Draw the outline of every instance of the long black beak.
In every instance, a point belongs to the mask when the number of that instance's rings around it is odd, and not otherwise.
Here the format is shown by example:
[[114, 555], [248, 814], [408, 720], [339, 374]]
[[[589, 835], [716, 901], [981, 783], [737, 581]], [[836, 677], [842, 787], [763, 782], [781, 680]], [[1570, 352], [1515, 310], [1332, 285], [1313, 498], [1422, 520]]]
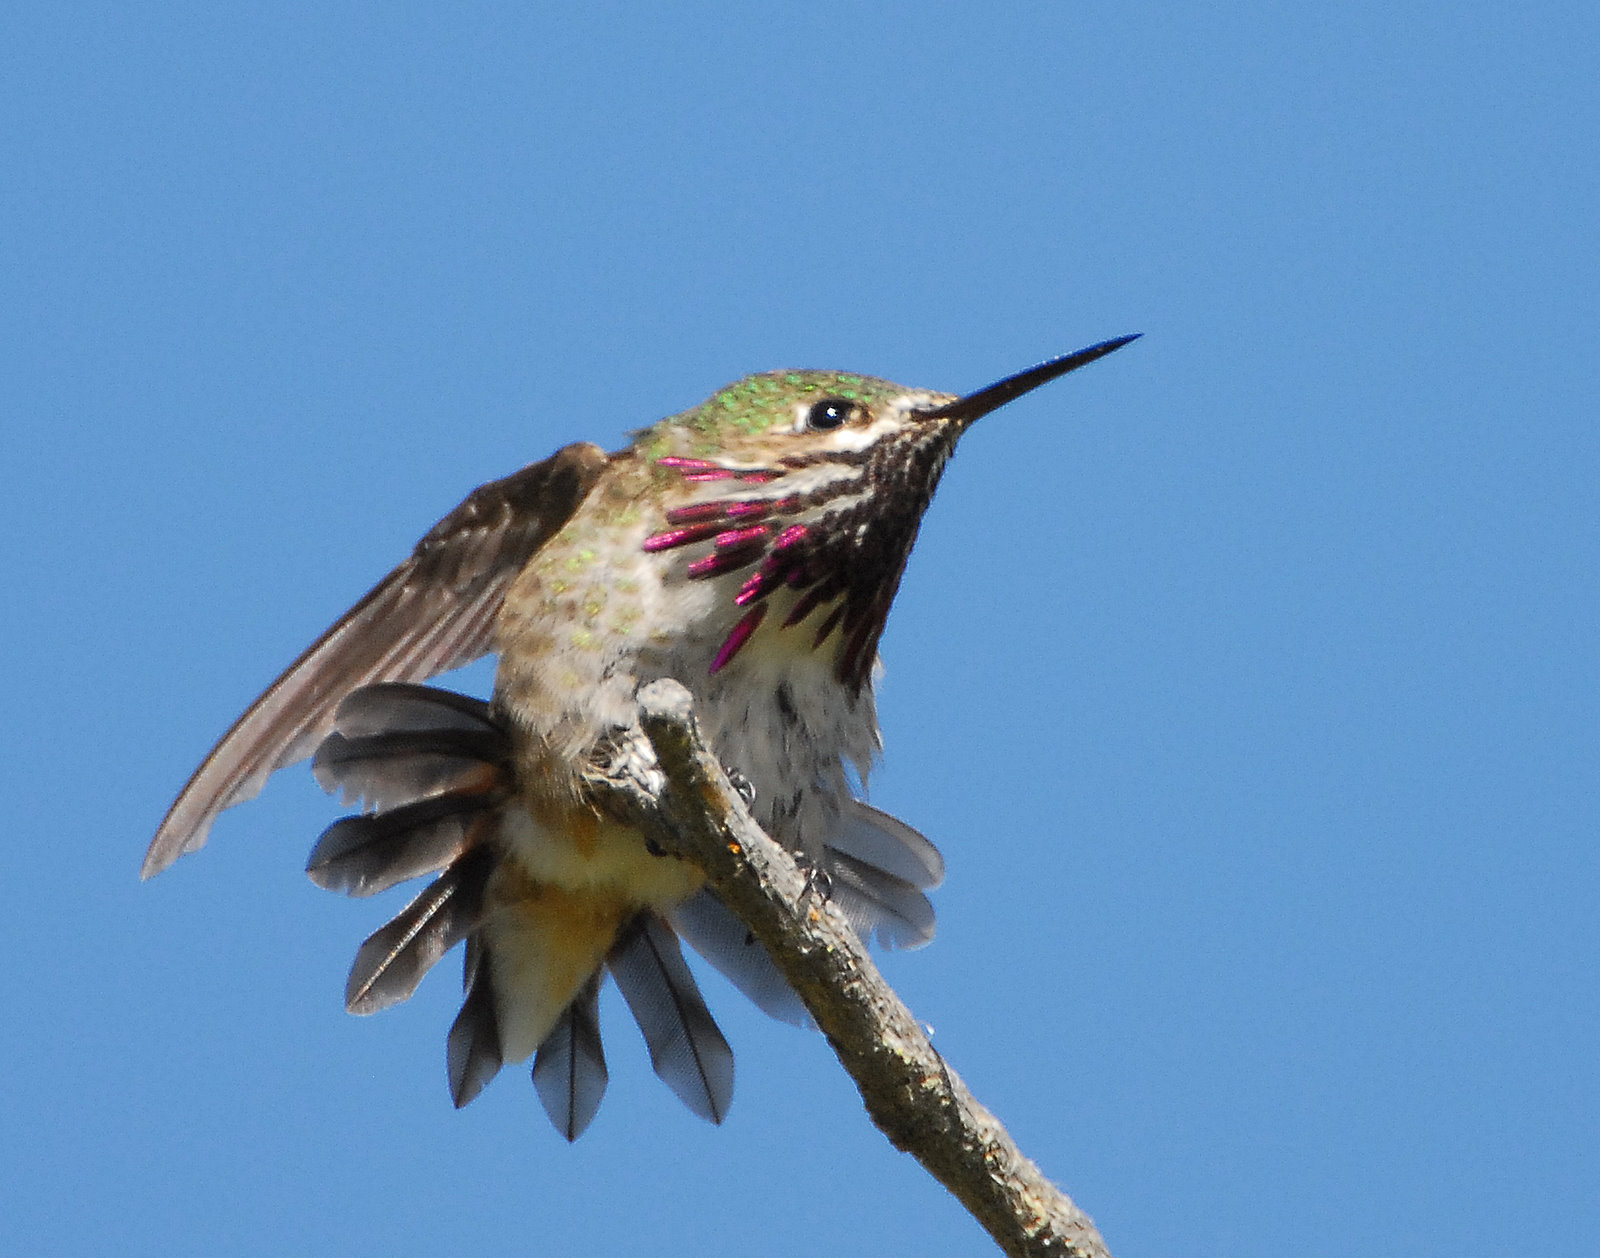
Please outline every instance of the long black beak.
[[937, 408], [913, 412], [920, 417], [934, 419], [953, 419], [969, 423], [1056, 378], [1105, 356], [1143, 335], [1137, 333], [1108, 340], [1078, 351], [1041, 363]]

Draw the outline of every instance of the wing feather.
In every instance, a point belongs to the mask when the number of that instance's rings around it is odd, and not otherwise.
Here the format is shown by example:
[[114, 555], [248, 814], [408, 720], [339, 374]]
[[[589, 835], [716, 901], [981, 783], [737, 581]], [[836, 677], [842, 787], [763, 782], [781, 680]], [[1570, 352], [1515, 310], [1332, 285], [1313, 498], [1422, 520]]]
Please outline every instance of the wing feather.
[[255, 796], [271, 772], [305, 757], [331, 728], [339, 701], [356, 688], [379, 681], [417, 681], [475, 659], [491, 650], [495, 617], [509, 584], [543, 542], [566, 523], [591, 488], [608, 458], [598, 447], [579, 442], [504, 479], [479, 488], [425, 536], [408, 559], [389, 574], [304, 653], [245, 712], [209, 754], [169, 810], [146, 855], [141, 875], [148, 878], [203, 844], [221, 810]]

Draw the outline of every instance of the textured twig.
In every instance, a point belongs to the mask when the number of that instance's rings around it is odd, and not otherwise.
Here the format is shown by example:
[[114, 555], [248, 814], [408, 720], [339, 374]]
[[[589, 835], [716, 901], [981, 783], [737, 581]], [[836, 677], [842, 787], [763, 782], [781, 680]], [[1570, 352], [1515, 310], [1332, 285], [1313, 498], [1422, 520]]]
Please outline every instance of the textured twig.
[[931, 1044], [920, 1025], [887, 984], [841, 913], [812, 891], [792, 858], [754, 823], [722, 769], [698, 736], [688, 691], [670, 679], [650, 684], [639, 691], [641, 726], [654, 746], [666, 786], [625, 777], [593, 783], [610, 806], [624, 809], [661, 847], [702, 867], [715, 890], [759, 939], [801, 998], [856, 1083], [871, 1118], [897, 1147], [912, 1154], [958, 1198], [1008, 1255], [1110, 1258], [1094, 1223], [1018, 1149], [1002, 1125], [976, 1100]]

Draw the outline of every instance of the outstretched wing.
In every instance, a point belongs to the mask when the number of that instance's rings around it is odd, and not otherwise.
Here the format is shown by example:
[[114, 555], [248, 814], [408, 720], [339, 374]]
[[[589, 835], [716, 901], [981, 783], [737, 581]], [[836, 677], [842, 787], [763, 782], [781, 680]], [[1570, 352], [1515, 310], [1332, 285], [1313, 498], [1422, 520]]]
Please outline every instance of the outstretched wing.
[[411, 556], [378, 584], [287, 669], [244, 713], [206, 758], [168, 812], [147, 853], [141, 875], [147, 879], [205, 843], [211, 825], [223, 809], [256, 796], [270, 773], [309, 755], [332, 727], [337, 704], [355, 688], [378, 681], [418, 681], [474, 660], [491, 650], [495, 621], [509, 584], [538, 548], [569, 519], [590, 490], [609, 457], [593, 444], [577, 443], [506, 478], [480, 487], [424, 537]]

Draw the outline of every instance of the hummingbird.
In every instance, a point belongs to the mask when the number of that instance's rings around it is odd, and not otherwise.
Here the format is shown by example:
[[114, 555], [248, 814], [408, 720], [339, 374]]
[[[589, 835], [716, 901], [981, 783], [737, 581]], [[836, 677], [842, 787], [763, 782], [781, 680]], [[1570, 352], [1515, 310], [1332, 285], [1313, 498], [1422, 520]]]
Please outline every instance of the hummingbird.
[[[464, 940], [464, 1003], [446, 1042], [450, 1094], [458, 1107], [472, 1100], [505, 1063], [534, 1059], [533, 1080], [551, 1121], [571, 1141], [592, 1120], [607, 1078], [596, 1013], [599, 989], [609, 972], [640, 1025], [657, 1072], [695, 1112], [720, 1123], [732, 1095], [732, 1057], [681, 955], [684, 939], [773, 1016], [804, 1024], [806, 1013], [769, 958], [690, 864], [659, 855], [636, 828], [595, 801], [585, 783], [625, 765], [648, 776], [655, 756], [637, 723], [635, 695], [641, 684], [671, 676], [690, 689], [702, 733], [766, 832], [808, 865], [863, 938], [902, 948], [931, 940], [935, 915], [924, 893], [943, 879], [940, 852], [914, 828], [858, 798], [882, 746], [873, 687], [881, 635], [926, 509], [960, 437], [981, 416], [1136, 339], [1135, 333], [1052, 359], [961, 396], [842, 371], [789, 370], [750, 375], [644, 430], [614, 454], [581, 442], [474, 491], [265, 690], [211, 750], [170, 808], [144, 858], [146, 879], [203, 845], [220, 811], [255, 796], [271, 773], [313, 754], [317, 780], [364, 809], [325, 830], [307, 866], [317, 884], [363, 896], [433, 873], [438, 876], [360, 949], [345, 992], [351, 1012], [370, 1013], [408, 997], [442, 953]], [[492, 652], [499, 658], [489, 702], [420, 684]]]

